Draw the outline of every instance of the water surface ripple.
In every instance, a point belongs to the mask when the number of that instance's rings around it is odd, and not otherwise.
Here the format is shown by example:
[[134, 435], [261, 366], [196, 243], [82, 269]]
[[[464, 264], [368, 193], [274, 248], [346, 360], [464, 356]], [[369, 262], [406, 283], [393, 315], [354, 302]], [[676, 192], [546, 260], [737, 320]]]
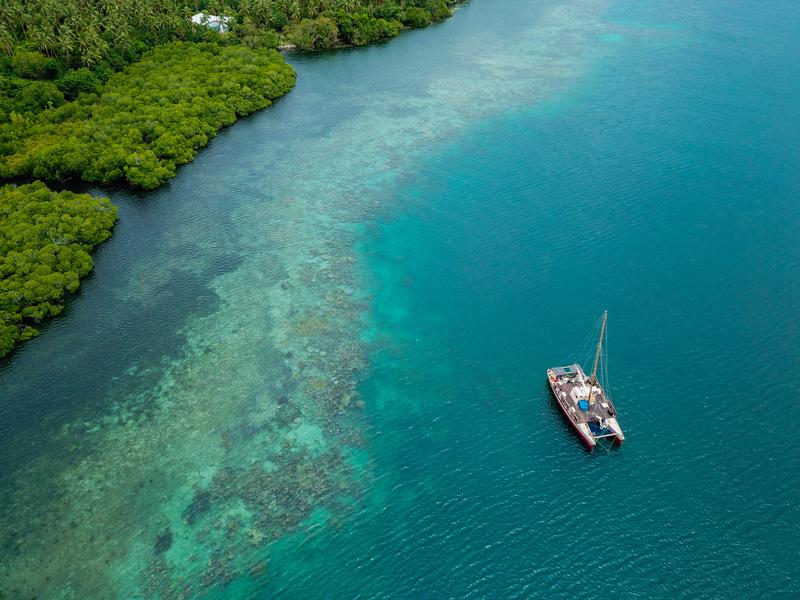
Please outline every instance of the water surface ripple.
[[[446, 23], [368, 48], [291, 58], [299, 73], [297, 89], [275, 106], [228, 129], [166, 187], [147, 195], [109, 189], [122, 216], [113, 238], [97, 253], [95, 271], [61, 317], [0, 367], [0, 597], [83, 598], [390, 598], [671, 597], [796, 597], [800, 592], [794, 549], [800, 515], [796, 497], [800, 430], [794, 417], [800, 334], [794, 308], [800, 298], [798, 227], [799, 42], [791, 25], [800, 15], [789, 0], [721, 7], [681, 0], [547, 0], [478, 2], [466, 4]], [[585, 454], [550, 402], [542, 373], [571, 357], [603, 308], [609, 309], [610, 382], [629, 441], [620, 451]]]

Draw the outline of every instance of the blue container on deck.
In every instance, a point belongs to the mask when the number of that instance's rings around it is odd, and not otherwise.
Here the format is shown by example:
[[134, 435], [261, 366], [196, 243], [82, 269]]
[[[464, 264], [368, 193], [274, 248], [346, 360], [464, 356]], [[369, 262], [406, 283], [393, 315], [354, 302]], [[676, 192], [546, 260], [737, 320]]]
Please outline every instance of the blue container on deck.
[[584, 411], [588, 411], [589, 409], [589, 404], [588, 400], [583, 399], [578, 401], [578, 406], [580, 410]]

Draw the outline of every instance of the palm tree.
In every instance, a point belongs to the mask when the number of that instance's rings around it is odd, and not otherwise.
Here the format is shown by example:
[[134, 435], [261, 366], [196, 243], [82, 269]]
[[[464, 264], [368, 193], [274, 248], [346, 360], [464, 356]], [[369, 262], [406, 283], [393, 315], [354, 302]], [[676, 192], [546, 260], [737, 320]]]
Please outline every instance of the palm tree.
[[13, 53], [13, 49], [16, 41], [10, 28], [4, 21], [0, 21], [0, 48], [6, 55], [11, 56]]

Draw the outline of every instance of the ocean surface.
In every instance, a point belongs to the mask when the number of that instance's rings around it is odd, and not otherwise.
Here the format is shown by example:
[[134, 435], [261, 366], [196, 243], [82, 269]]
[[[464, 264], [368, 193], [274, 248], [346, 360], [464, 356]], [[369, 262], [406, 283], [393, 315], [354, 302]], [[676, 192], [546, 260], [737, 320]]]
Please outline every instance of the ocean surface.
[[[471, 0], [446, 22], [376, 46], [314, 55], [288, 55], [298, 72], [298, 87], [276, 105], [227, 129], [169, 184], [151, 194], [101, 188], [121, 209], [114, 237], [95, 254], [95, 269], [63, 314], [0, 365], [0, 598], [696, 598], [797, 598], [800, 594], [800, 419], [798, 413], [800, 354], [800, 35], [800, 4], [792, 0], [713, 2], [682, 0]], [[586, 357], [579, 351], [604, 309], [609, 311], [609, 383], [627, 439], [623, 448], [587, 454], [553, 405], [545, 381], [546, 368]]]

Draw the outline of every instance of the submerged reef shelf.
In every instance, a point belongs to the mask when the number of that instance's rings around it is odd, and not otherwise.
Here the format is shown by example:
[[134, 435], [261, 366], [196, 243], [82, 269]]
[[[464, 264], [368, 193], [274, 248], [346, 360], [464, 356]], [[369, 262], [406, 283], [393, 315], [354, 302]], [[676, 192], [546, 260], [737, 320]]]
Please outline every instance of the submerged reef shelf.
[[336, 515], [359, 497], [368, 478], [362, 467], [357, 474], [349, 454], [364, 443], [357, 419], [363, 404], [355, 388], [365, 361], [357, 330], [365, 304], [354, 296], [334, 291], [353, 284], [355, 259], [347, 250], [352, 241], [340, 237], [343, 247], [334, 246], [335, 235], [325, 244], [326, 254], [310, 251], [307, 261], [298, 261], [271, 287], [271, 315], [264, 314], [264, 290], [249, 289], [235, 279], [252, 274], [257, 267], [227, 273], [218, 284], [229, 292], [236, 288], [236, 323], [205, 316], [194, 328], [203, 338], [190, 336], [188, 354], [169, 368], [159, 387], [135, 399], [123, 399], [116, 410], [101, 420], [65, 426], [61, 441], [68, 450], [53, 466], [52, 459], [34, 464], [14, 482], [14, 495], [4, 501], [0, 521], [26, 524], [4, 530], [5, 559], [0, 567], [0, 589], [14, 597], [42, 593], [47, 597], [100, 597], [118, 581], [127, 581], [131, 592], [148, 597], [196, 597], [203, 588], [224, 586], [236, 578], [260, 570], [268, 544], [295, 529], [321, 505]]

